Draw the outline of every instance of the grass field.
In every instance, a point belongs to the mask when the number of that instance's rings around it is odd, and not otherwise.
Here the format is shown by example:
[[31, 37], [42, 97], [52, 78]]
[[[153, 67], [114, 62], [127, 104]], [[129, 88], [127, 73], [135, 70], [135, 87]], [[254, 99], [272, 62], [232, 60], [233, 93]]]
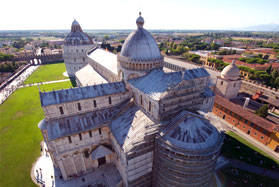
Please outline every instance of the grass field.
[[[253, 145], [249, 142], [236, 134], [235, 133], [230, 131], [231, 132], [228, 132], [225, 138], [222, 150], [222, 154], [226, 157], [235, 159], [239, 159], [246, 162], [257, 166], [262, 167], [269, 169], [275, 169], [279, 170], [279, 161], [270, 156], [259, 148]], [[260, 160], [262, 160], [262, 164], [261, 165]], [[239, 158], [242, 157], [242, 159]], [[276, 168], [271, 168], [274, 167]]]
[[[37, 125], [39, 121], [43, 119], [43, 112], [40, 105], [38, 89], [36, 86], [17, 89], [0, 107], [0, 179], [0, 187], [27, 186], [35, 186], [30, 179], [30, 173], [32, 164], [40, 154], [40, 141], [42, 141], [42, 135]], [[39, 87], [43, 90], [48, 91], [71, 87], [71, 81], [42, 85]]]
[[24, 84], [36, 83], [40, 82], [44, 82], [58, 80], [67, 79], [68, 77], [63, 76], [63, 74], [66, 70], [65, 64], [63, 63], [55, 63], [57, 64], [52, 64], [42, 65], [36, 70], [31, 75], [27, 80], [25, 80]]
[[279, 180], [274, 180], [264, 176], [258, 175], [248, 172], [234, 168], [230, 167], [228, 168], [224, 168], [219, 171], [219, 176], [221, 176], [221, 180], [223, 181], [223, 185], [227, 187], [244, 186], [257, 186], [270, 187], [274, 187], [279, 185]]

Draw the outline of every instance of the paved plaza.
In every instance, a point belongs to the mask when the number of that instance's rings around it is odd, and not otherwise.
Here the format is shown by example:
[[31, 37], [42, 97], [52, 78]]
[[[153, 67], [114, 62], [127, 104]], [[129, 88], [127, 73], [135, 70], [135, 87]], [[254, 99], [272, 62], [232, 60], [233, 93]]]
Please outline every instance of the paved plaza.
[[118, 171], [114, 165], [110, 164], [105, 165], [81, 177], [77, 177], [68, 181], [64, 181], [60, 172], [59, 169], [54, 168], [52, 161], [49, 155], [46, 150], [46, 146], [44, 142], [43, 145], [41, 155], [33, 166], [31, 176], [33, 181], [40, 186], [53, 187], [116, 187], [120, 180], [121, 182], [121, 177]]

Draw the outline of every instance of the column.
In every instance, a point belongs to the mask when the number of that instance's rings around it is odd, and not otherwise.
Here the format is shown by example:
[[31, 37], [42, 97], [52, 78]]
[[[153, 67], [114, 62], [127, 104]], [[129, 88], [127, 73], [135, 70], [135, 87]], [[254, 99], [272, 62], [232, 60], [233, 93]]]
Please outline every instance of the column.
[[86, 168], [84, 158], [82, 152], [80, 155], [82, 162], [83, 171], [86, 172]]
[[63, 164], [62, 160], [58, 160], [58, 165], [59, 167], [64, 180], [66, 180], [67, 179], [67, 175], [64, 167]]
[[73, 157], [71, 157], [71, 161], [73, 165], [75, 173], [76, 175], [77, 173], [77, 171], [74, 160], [73, 161]]

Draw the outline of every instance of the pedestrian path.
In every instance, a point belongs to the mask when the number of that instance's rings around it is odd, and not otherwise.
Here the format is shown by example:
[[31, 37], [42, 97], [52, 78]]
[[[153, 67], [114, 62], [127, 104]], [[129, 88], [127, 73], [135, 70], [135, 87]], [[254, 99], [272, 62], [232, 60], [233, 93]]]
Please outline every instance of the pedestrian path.
[[30, 66], [22, 73], [10, 83], [3, 89], [0, 92], [0, 104], [1, 104], [18, 88], [19, 88], [22, 83], [40, 66]]
[[57, 83], [70, 81], [70, 79], [62, 79], [64, 80], [60, 80], [50, 81], [44, 82], [29, 84], [22, 85], [18, 88], [26, 87], [29, 87], [34, 86], [48, 84]]

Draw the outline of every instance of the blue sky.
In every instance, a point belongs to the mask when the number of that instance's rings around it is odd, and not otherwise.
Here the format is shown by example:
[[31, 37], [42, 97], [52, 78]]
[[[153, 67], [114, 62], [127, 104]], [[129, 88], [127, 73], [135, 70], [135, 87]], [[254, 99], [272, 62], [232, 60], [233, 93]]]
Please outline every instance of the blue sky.
[[279, 23], [279, 0], [74, 0], [49, 0], [45, 1], [39, 0], [3, 0], [1, 3], [0, 20], [0, 30], [21, 29], [69, 29], [72, 21], [75, 17], [84, 29], [132, 29], [136, 27], [135, 21], [140, 10], [145, 20], [145, 28], [152, 29], [225, 29], [238, 28], [256, 25], [275, 23]]

